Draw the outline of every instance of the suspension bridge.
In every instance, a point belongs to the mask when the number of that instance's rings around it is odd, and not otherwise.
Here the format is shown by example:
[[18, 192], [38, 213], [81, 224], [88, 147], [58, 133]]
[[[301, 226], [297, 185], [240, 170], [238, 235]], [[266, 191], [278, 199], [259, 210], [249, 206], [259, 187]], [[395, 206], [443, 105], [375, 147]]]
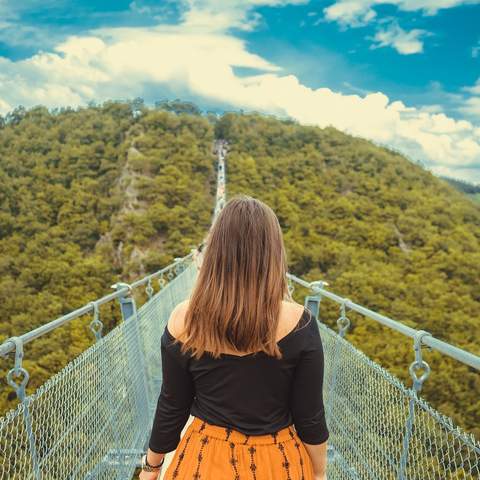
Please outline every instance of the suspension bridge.
[[[0, 356], [14, 359], [6, 379], [17, 395], [20, 404], [0, 419], [0, 480], [131, 479], [148, 444], [154, 412], [162, 381], [160, 349], [160, 338], [173, 307], [188, 297], [196, 279], [200, 250], [197, 246], [186, 257], [176, 258], [174, 263], [131, 284], [116, 283], [114, 292], [25, 334], [7, 339], [0, 347]], [[428, 332], [411, 328], [329, 291], [325, 281], [308, 282], [289, 273], [288, 280], [291, 293], [297, 285], [306, 288], [305, 304], [317, 318], [324, 347], [325, 359], [324, 391], [327, 420], [330, 432], [328, 444], [328, 480], [413, 480], [480, 480], [480, 442], [433, 408], [419, 395], [431, 369], [422, 357], [422, 346], [426, 346], [480, 371], [480, 357], [437, 339]], [[29, 374], [23, 363], [24, 345], [85, 314], [93, 315], [90, 326], [96, 342], [30, 395], [25, 395]], [[352, 345], [346, 338], [350, 323], [346, 310], [351, 310], [411, 338], [413, 360], [409, 367], [413, 387], [408, 387]], [[212, 222], [226, 202], [225, 171], [226, 141], [216, 141], [217, 179], [216, 201]], [[123, 320], [106, 335], [102, 335], [103, 324], [99, 313], [99, 306], [117, 300]], [[338, 333], [321, 322], [320, 305], [322, 301], [332, 301], [339, 305]], [[134, 292], [145, 287], [147, 301], [137, 309]]]

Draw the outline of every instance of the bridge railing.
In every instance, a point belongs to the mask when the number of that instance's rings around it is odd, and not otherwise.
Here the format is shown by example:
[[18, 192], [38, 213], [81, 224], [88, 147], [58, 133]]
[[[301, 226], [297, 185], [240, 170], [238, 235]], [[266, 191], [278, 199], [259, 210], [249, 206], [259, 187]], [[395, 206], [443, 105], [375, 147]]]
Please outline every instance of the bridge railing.
[[[158, 277], [160, 290], [154, 294], [151, 284], [154, 274], [130, 285], [120, 284], [117, 291], [97, 301], [96, 305], [115, 299], [119, 299], [123, 321], [106, 335], [101, 336], [97, 327], [96, 343], [81, 354], [39, 388], [34, 394], [22, 397], [18, 406], [0, 419], [0, 480], [13, 479], [57, 480], [74, 479], [119, 479], [131, 478], [148, 441], [156, 399], [161, 383], [160, 336], [173, 308], [188, 296], [197, 273], [197, 266], [190, 254], [160, 272]], [[41, 331], [25, 337], [29, 341], [76, 316], [96, 310], [93, 305], [84, 307]], [[146, 284], [149, 300], [137, 310], [131, 289]], [[2, 345], [2, 351], [11, 351], [11, 339]], [[20, 340], [15, 346], [23, 345]], [[16, 363], [19, 358], [17, 349]]]
[[161, 289], [167, 281], [173, 278], [185, 262], [189, 261], [197, 254], [194, 248], [187, 256], [175, 259], [173, 263], [162, 269], [130, 284], [124, 283], [118, 283], [111, 286], [117, 290], [97, 300], [89, 303], [69, 313], [22, 335], [10, 337], [0, 345], [0, 356], [6, 357], [10, 353], [15, 352], [15, 366], [8, 372], [7, 381], [15, 390], [19, 399], [23, 400], [25, 396], [25, 388], [29, 378], [29, 373], [22, 365], [24, 353], [24, 345], [73, 320], [89, 313], [94, 313], [90, 328], [98, 341], [101, 336], [103, 325], [99, 318], [99, 307], [113, 300], [118, 299], [123, 308], [124, 298], [137, 288], [146, 284], [146, 291], [148, 298], [152, 297], [154, 290], [152, 283], [156, 279]]
[[[443, 480], [472, 480], [480, 478], [480, 442], [454, 424], [450, 418], [438, 412], [418, 395], [431, 367], [422, 358], [421, 345], [426, 345], [480, 371], [480, 357], [435, 338], [426, 331], [413, 329], [326, 290], [326, 282], [308, 282], [288, 273], [290, 292], [298, 285], [307, 288], [310, 294], [305, 297], [305, 304], [317, 318], [325, 353], [324, 391], [327, 421], [330, 430], [328, 479]], [[399, 380], [356, 348], [344, 338], [351, 323], [347, 315], [347, 308], [412, 338], [414, 359], [409, 368], [413, 381], [413, 388], [408, 388]], [[320, 306], [323, 297], [340, 305], [340, 313], [337, 321], [338, 333], [319, 321], [321, 315]]]

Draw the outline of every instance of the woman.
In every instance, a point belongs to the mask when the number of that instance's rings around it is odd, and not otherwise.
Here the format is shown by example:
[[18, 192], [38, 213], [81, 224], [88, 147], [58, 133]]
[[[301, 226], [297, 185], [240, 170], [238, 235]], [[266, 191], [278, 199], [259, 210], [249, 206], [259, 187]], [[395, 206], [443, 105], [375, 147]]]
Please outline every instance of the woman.
[[[244, 195], [238, 195], [230, 200], [220, 212], [212, 227], [203, 250], [203, 260], [191, 298], [175, 307], [161, 338], [163, 382], [156, 410], [147, 453], [142, 459], [143, 468], [139, 480], [156, 480], [166, 453], [175, 450], [175, 454], [163, 478], [167, 480], [195, 479], [200, 480], [326, 480], [326, 443], [329, 433], [325, 418], [322, 390], [324, 360], [321, 340], [317, 323], [308, 310], [293, 301], [288, 291], [286, 258], [280, 225], [272, 209], [257, 199]], [[180, 435], [191, 413], [193, 420], [180, 440]]]

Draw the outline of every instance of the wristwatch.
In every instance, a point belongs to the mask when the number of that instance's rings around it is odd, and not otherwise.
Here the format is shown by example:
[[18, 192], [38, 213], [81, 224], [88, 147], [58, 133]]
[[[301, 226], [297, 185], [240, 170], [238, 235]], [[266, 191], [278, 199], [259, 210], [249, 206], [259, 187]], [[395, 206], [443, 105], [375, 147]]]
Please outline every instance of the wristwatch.
[[163, 458], [160, 464], [156, 466], [154, 466], [150, 465], [147, 461], [147, 454], [145, 453], [142, 457], [141, 462], [141, 466], [143, 471], [150, 472], [155, 472], [160, 470], [164, 462], [165, 458], [165, 455]]

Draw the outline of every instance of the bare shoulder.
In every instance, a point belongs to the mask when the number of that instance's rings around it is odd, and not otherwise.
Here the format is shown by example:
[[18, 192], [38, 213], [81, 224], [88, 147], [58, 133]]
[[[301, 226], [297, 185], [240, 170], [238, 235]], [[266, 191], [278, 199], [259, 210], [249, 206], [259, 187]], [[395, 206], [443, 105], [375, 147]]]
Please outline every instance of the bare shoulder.
[[175, 338], [179, 338], [183, 332], [184, 328], [184, 322], [189, 303], [188, 299], [178, 303], [172, 311], [168, 321], [168, 330]]
[[[304, 310], [304, 306], [294, 301], [292, 301], [282, 300], [282, 309], [281, 311], [287, 316], [293, 315], [295, 318], [295, 315], [300, 315], [302, 314]], [[297, 317], [298, 321], [299, 317]]]
[[280, 338], [295, 328], [304, 312], [304, 306], [295, 302], [283, 300], [282, 303], [278, 328]]

